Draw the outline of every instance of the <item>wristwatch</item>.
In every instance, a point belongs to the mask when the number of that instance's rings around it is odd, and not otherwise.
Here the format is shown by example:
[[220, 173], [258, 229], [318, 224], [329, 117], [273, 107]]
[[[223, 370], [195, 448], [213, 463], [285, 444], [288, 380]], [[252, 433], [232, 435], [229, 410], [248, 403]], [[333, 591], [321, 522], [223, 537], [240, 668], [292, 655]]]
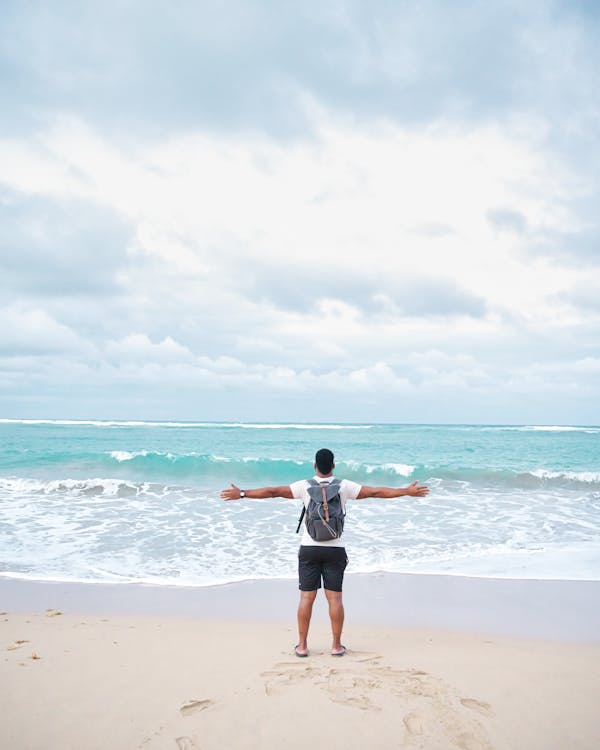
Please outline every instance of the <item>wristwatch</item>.
[[240, 499], [246, 497], [246, 491], [244, 490], [240, 490]]

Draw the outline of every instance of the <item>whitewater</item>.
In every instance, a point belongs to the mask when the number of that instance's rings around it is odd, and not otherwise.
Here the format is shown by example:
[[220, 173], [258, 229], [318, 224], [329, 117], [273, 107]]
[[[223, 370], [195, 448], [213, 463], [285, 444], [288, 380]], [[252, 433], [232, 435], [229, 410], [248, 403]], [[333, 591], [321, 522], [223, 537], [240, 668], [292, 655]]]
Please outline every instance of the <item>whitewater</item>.
[[232, 482], [243, 488], [285, 484], [312, 476], [314, 452], [329, 446], [336, 455], [336, 475], [369, 485], [405, 485], [416, 480], [431, 487], [429, 497], [357, 501], [349, 506], [344, 537], [350, 560], [349, 573], [399, 572], [519, 578], [600, 580], [600, 427], [572, 425], [423, 425], [158, 422], [51, 419], [0, 419], [0, 575], [39, 580], [114, 582], [204, 586], [248, 579], [295, 578], [298, 541], [295, 530], [300, 509], [294, 500], [251, 500], [223, 503], [218, 492]]

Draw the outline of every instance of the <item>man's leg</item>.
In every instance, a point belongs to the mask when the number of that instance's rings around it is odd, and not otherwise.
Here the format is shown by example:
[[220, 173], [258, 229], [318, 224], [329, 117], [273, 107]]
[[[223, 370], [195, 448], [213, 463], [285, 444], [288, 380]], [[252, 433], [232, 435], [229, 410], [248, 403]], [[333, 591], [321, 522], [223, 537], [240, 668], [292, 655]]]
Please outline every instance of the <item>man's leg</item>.
[[311, 618], [313, 606], [317, 594], [317, 590], [312, 591], [300, 591], [300, 600], [298, 608], [298, 628], [299, 636], [298, 645], [295, 651], [300, 654], [304, 654], [308, 653], [307, 639]]
[[335, 591], [323, 589], [328, 602], [333, 639], [331, 654], [341, 654], [345, 650], [341, 643], [341, 638], [344, 621], [344, 610], [341, 591]]

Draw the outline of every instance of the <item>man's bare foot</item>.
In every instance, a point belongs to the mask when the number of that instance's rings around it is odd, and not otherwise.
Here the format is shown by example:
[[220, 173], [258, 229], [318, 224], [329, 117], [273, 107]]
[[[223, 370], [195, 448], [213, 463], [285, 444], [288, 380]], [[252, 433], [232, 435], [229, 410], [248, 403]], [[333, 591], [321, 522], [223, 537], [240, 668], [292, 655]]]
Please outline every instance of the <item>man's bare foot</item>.
[[299, 644], [295, 646], [294, 651], [296, 656], [302, 658], [307, 657], [309, 652], [307, 647], [301, 647]]
[[332, 656], [335, 656], [340, 657], [345, 655], [346, 651], [346, 647], [342, 645], [340, 645], [340, 646], [336, 648], [332, 648], [331, 653]]

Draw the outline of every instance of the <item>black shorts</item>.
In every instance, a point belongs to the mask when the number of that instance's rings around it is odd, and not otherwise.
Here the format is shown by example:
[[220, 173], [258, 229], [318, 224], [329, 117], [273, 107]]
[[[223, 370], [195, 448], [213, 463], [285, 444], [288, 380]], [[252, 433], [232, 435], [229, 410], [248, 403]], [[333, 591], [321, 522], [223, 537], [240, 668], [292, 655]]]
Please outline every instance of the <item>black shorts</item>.
[[325, 589], [341, 593], [344, 573], [348, 560], [345, 547], [312, 545], [301, 545], [298, 554], [299, 588], [303, 591], [315, 591], [321, 587], [321, 577]]

